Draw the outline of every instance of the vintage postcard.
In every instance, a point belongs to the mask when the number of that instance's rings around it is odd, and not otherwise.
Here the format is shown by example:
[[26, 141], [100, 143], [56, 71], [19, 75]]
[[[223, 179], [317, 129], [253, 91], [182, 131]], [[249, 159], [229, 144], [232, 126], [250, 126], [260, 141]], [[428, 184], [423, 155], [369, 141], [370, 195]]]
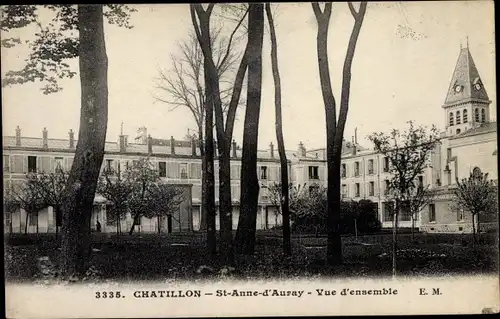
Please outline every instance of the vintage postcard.
[[7, 318], [79, 318], [462, 314], [500, 313], [499, 261], [497, 101], [495, 67], [494, 1], [370, 2], [225, 3], [185, 4], [1, 5], [1, 46], [5, 297]]

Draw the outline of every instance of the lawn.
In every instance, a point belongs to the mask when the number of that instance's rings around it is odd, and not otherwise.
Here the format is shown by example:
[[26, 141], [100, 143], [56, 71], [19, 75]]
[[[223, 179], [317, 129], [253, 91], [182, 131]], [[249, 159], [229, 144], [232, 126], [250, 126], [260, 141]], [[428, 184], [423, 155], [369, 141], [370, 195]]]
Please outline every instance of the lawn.
[[[205, 234], [200, 233], [162, 235], [148, 234], [122, 235], [118, 237], [112, 234], [93, 234], [93, 252], [88, 273], [85, 280], [135, 281], [140, 280], [186, 280], [207, 279], [224, 276], [228, 272], [222, 269], [216, 260], [212, 261], [205, 248]], [[391, 276], [391, 248], [392, 238], [390, 234], [369, 235], [356, 238], [352, 236], [343, 236], [343, 248], [344, 260], [341, 266], [329, 267], [325, 266], [326, 238], [309, 235], [293, 235], [293, 257], [287, 257], [282, 254], [281, 241], [278, 231], [262, 231], [257, 233], [255, 255], [237, 258], [234, 271], [229, 272], [229, 276], [242, 279], [263, 278], [345, 277], [374, 276]], [[433, 234], [417, 234], [413, 242], [410, 234], [401, 234], [399, 238], [398, 261], [398, 274], [403, 275], [419, 276], [436, 275], [481, 274], [498, 272], [498, 245], [495, 234], [483, 234], [480, 245], [473, 248], [471, 235]], [[46, 281], [53, 278], [60, 252], [54, 235], [43, 234], [37, 235], [11, 234], [5, 236], [5, 272], [7, 281], [23, 282], [37, 280]]]

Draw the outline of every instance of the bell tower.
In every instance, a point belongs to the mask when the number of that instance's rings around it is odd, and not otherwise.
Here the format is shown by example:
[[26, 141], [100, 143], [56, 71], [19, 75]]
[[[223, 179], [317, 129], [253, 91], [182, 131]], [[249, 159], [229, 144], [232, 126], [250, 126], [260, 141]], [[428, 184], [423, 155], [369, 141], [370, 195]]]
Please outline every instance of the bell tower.
[[484, 87], [470, 52], [468, 45], [464, 48], [460, 47], [460, 52], [443, 106], [445, 113], [445, 118], [446, 136], [452, 136], [459, 134], [488, 122], [489, 122], [489, 106], [491, 102]]

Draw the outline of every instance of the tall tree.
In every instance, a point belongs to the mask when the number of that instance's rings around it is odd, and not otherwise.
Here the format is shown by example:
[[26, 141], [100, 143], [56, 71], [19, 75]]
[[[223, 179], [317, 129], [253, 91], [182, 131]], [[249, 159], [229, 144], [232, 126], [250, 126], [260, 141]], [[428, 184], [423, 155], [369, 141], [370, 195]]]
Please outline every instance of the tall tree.
[[[170, 71], [159, 70], [159, 76], [156, 88], [162, 93], [154, 96], [155, 101], [165, 103], [170, 106], [170, 112], [178, 108], [178, 107], [187, 108], [195, 121], [197, 128], [197, 134], [196, 138], [202, 159], [202, 194], [205, 194], [206, 183], [205, 178], [206, 157], [204, 155], [204, 137], [206, 105], [206, 101], [204, 77], [204, 58], [198, 41], [194, 32], [191, 32], [188, 39], [179, 43], [180, 55], [171, 54], [172, 67]], [[228, 39], [222, 33], [221, 28], [211, 31], [211, 42], [214, 48], [214, 58], [218, 72], [218, 75], [223, 87], [221, 90], [221, 101], [223, 105], [223, 109], [227, 110], [231, 96], [232, 86], [229, 80], [234, 70], [238, 57], [236, 50], [231, 49], [227, 54], [227, 58], [225, 58]], [[200, 226], [200, 230], [206, 230], [207, 223], [206, 220], [207, 209], [202, 209]], [[204, 202], [206, 196], [202, 196], [202, 207], [205, 207]]]
[[[210, 209], [207, 215], [208, 229], [207, 233], [209, 250], [214, 253], [215, 245], [215, 237], [211, 237], [215, 232], [215, 201], [212, 202], [213, 187], [211, 187], [213, 178], [213, 150], [212, 127], [212, 117], [215, 112], [215, 117], [219, 166], [219, 208], [220, 230], [220, 255], [222, 264], [231, 264], [233, 260], [232, 235], [232, 210], [230, 180], [230, 149], [237, 107], [239, 102], [247, 67], [248, 54], [248, 42], [236, 73], [231, 97], [225, 122], [221, 98], [220, 81], [213, 55], [213, 46], [210, 39], [210, 20], [215, 4], [208, 5], [205, 10], [201, 4], [191, 4], [190, 9], [193, 26], [204, 57], [204, 72], [206, 99], [205, 151], [207, 158], [207, 183], [208, 201], [207, 205]], [[231, 34], [226, 53], [230, 52], [232, 39], [246, 16], [246, 12], [241, 18]], [[214, 208], [211, 212], [212, 203]]]
[[418, 177], [422, 174], [427, 166], [430, 153], [439, 141], [439, 134], [437, 129], [434, 125], [429, 131], [425, 126], [415, 127], [412, 121], [409, 121], [409, 126], [408, 130], [401, 132], [397, 129], [393, 129], [390, 134], [382, 133], [374, 133], [369, 136], [369, 140], [373, 142], [375, 150], [379, 153], [388, 158], [390, 164], [389, 171], [391, 174], [391, 178], [389, 182], [389, 195], [394, 199], [393, 216], [393, 275], [396, 276], [396, 259], [398, 218], [403, 208], [403, 203], [408, 204], [418, 186]]
[[[475, 168], [470, 174], [470, 177], [459, 180], [457, 176], [456, 181], [457, 186], [454, 192], [454, 201], [457, 209], [464, 209], [472, 215], [473, 239], [473, 244], [475, 245], [477, 241], [477, 234], [479, 230], [479, 215], [484, 213], [484, 215], [497, 212], [498, 205], [497, 190], [497, 186], [494, 181], [488, 179], [488, 174], [481, 172], [479, 168]], [[476, 220], [478, 224], [476, 228]]]
[[282, 215], [283, 223], [283, 246], [284, 254], [289, 255], [291, 254], [291, 241], [290, 222], [288, 170], [288, 162], [285, 150], [282, 124], [281, 91], [281, 82], [278, 62], [276, 33], [270, 4], [266, 2], [265, 7], [266, 13], [270, 29], [271, 51], [271, 60], [273, 77], [275, 89], [275, 94], [274, 98], [275, 102], [275, 126], [280, 162], [281, 180], [280, 211]]
[[[35, 23], [41, 28], [31, 45], [32, 51], [24, 68], [19, 71], [8, 71], [2, 85], [39, 81], [47, 83], [42, 91], [47, 94], [59, 91], [58, 79], [71, 78], [77, 73], [70, 70], [67, 60], [78, 57], [79, 61], [81, 92], [81, 107], [78, 139], [73, 164], [69, 175], [62, 208], [63, 215], [62, 228], [61, 275], [66, 278], [78, 278], [84, 273], [90, 253], [90, 222], [94, 196], [100, 169], [102, 164], [107, 126], [108, 95], [107, 88], [107, 59], [104, 36], [103, 16], [112, 24], [128, 27], [129, 12], [135, 11], [123, 5], [109, 4], [104, 11], [103, 5], [46, 5], [45, 8], [57, 12], [48, 27], [43, 27], [39, 21], [37, 11], [43, 7], [15, 5], [2, 7], [2, 31], [9, 31]], [[16, 38], [7, 38], [12, 41], [2, 41], [2, 45], [9, 46], [21, 42]], [[73, 31], [78, 31], [78, 36], [71, 35]]]
[[367, 2], [361, 2], [357, 12], [352, 3], [348, 2], [349, 9], [354, 19], [354, 23], [348, 45], [343, 67], [339, 117], [337, 122], [336, 107], [336, 101], [332, 91], [328, 58], [328, 36], [329, 26], [332, 9], [332, 3], [326, 3], [322, 11], [318, 3], [311, 3], [315, 15], [318, 27], [317, 34], [317, 49], [318, 63], [321, 87], [325, 110], [327, 146], [328, 206], [328, 226], [327, 259], [329, 265], [342, 263], [342, 248], [339, 227], [341, 196], [340, 184], [341, 176], [341, 158], [343, 135], [348, 112], [349, 104], [351, 77], [351, 68], [357, 42], [367, 7]]
[[243, 146], [242, 153], [240, 210], [238, 226], [235, 239], [235, 246], [237, 253], [244, 254], [253, 254], [255, 243], [255, 234], [258, 204], [259, 186], [257, 174], [257, 157], [258, 135], [260, 113], [262, 80], [262, 53], [264, 29], [264, 5], [251, 3], [249, 7], [248, 30], [248, 55], [247, 100], [243, 136]]

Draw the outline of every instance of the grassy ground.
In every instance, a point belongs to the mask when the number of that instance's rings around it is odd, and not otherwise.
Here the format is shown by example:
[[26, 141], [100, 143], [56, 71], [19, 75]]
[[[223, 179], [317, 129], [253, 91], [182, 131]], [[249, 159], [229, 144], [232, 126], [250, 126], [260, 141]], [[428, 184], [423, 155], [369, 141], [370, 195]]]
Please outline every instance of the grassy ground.
[[[171, 234], [167, 235], [147, 234], [123, 235], [97, 234], [93, 235], [93, 252], [87, 279], [121, 281], [146, 280], [204, 279], [221, 276], [220, 266], [205, 251], [205, 235], [201, 233], [194, 234]], [[256, 254], [238, 259], [232, 276], [240, 278], [287, 278], [331, 276], [335, 277], [390, 276], [392, 267], [391, 250], [392, 238], [390, 234], [362, 236], [347, 236], [343, 238], [344, 263], [340, 266], [330, 267], [325, 266], [326, 238], [307, 235], [293, 235], [293, 257], [282, 256], [281, 239], [278, 231], [263, 231], [257, 233]], [[399, 238], [398, 263], [398, 273], [402, 275], [424, 276], [429, 275], [451, 275], [471, 273], [481, 274], [497, 272], [498, 266], [498, 245], [495, 234], [482, 234], [481, 245], [471, 248], [472, 237], [467, 235], [435, 234], [417, 234], [414, 241], [409, 234], [401, 234]], [[6, 236], [5, 263], [6, 280], [11, 281], [28, 281], [49, 279], [54, 275], [53, 270], [57, 268], [59, 253], [54, 235], [31, 235], [15, 234]]]

